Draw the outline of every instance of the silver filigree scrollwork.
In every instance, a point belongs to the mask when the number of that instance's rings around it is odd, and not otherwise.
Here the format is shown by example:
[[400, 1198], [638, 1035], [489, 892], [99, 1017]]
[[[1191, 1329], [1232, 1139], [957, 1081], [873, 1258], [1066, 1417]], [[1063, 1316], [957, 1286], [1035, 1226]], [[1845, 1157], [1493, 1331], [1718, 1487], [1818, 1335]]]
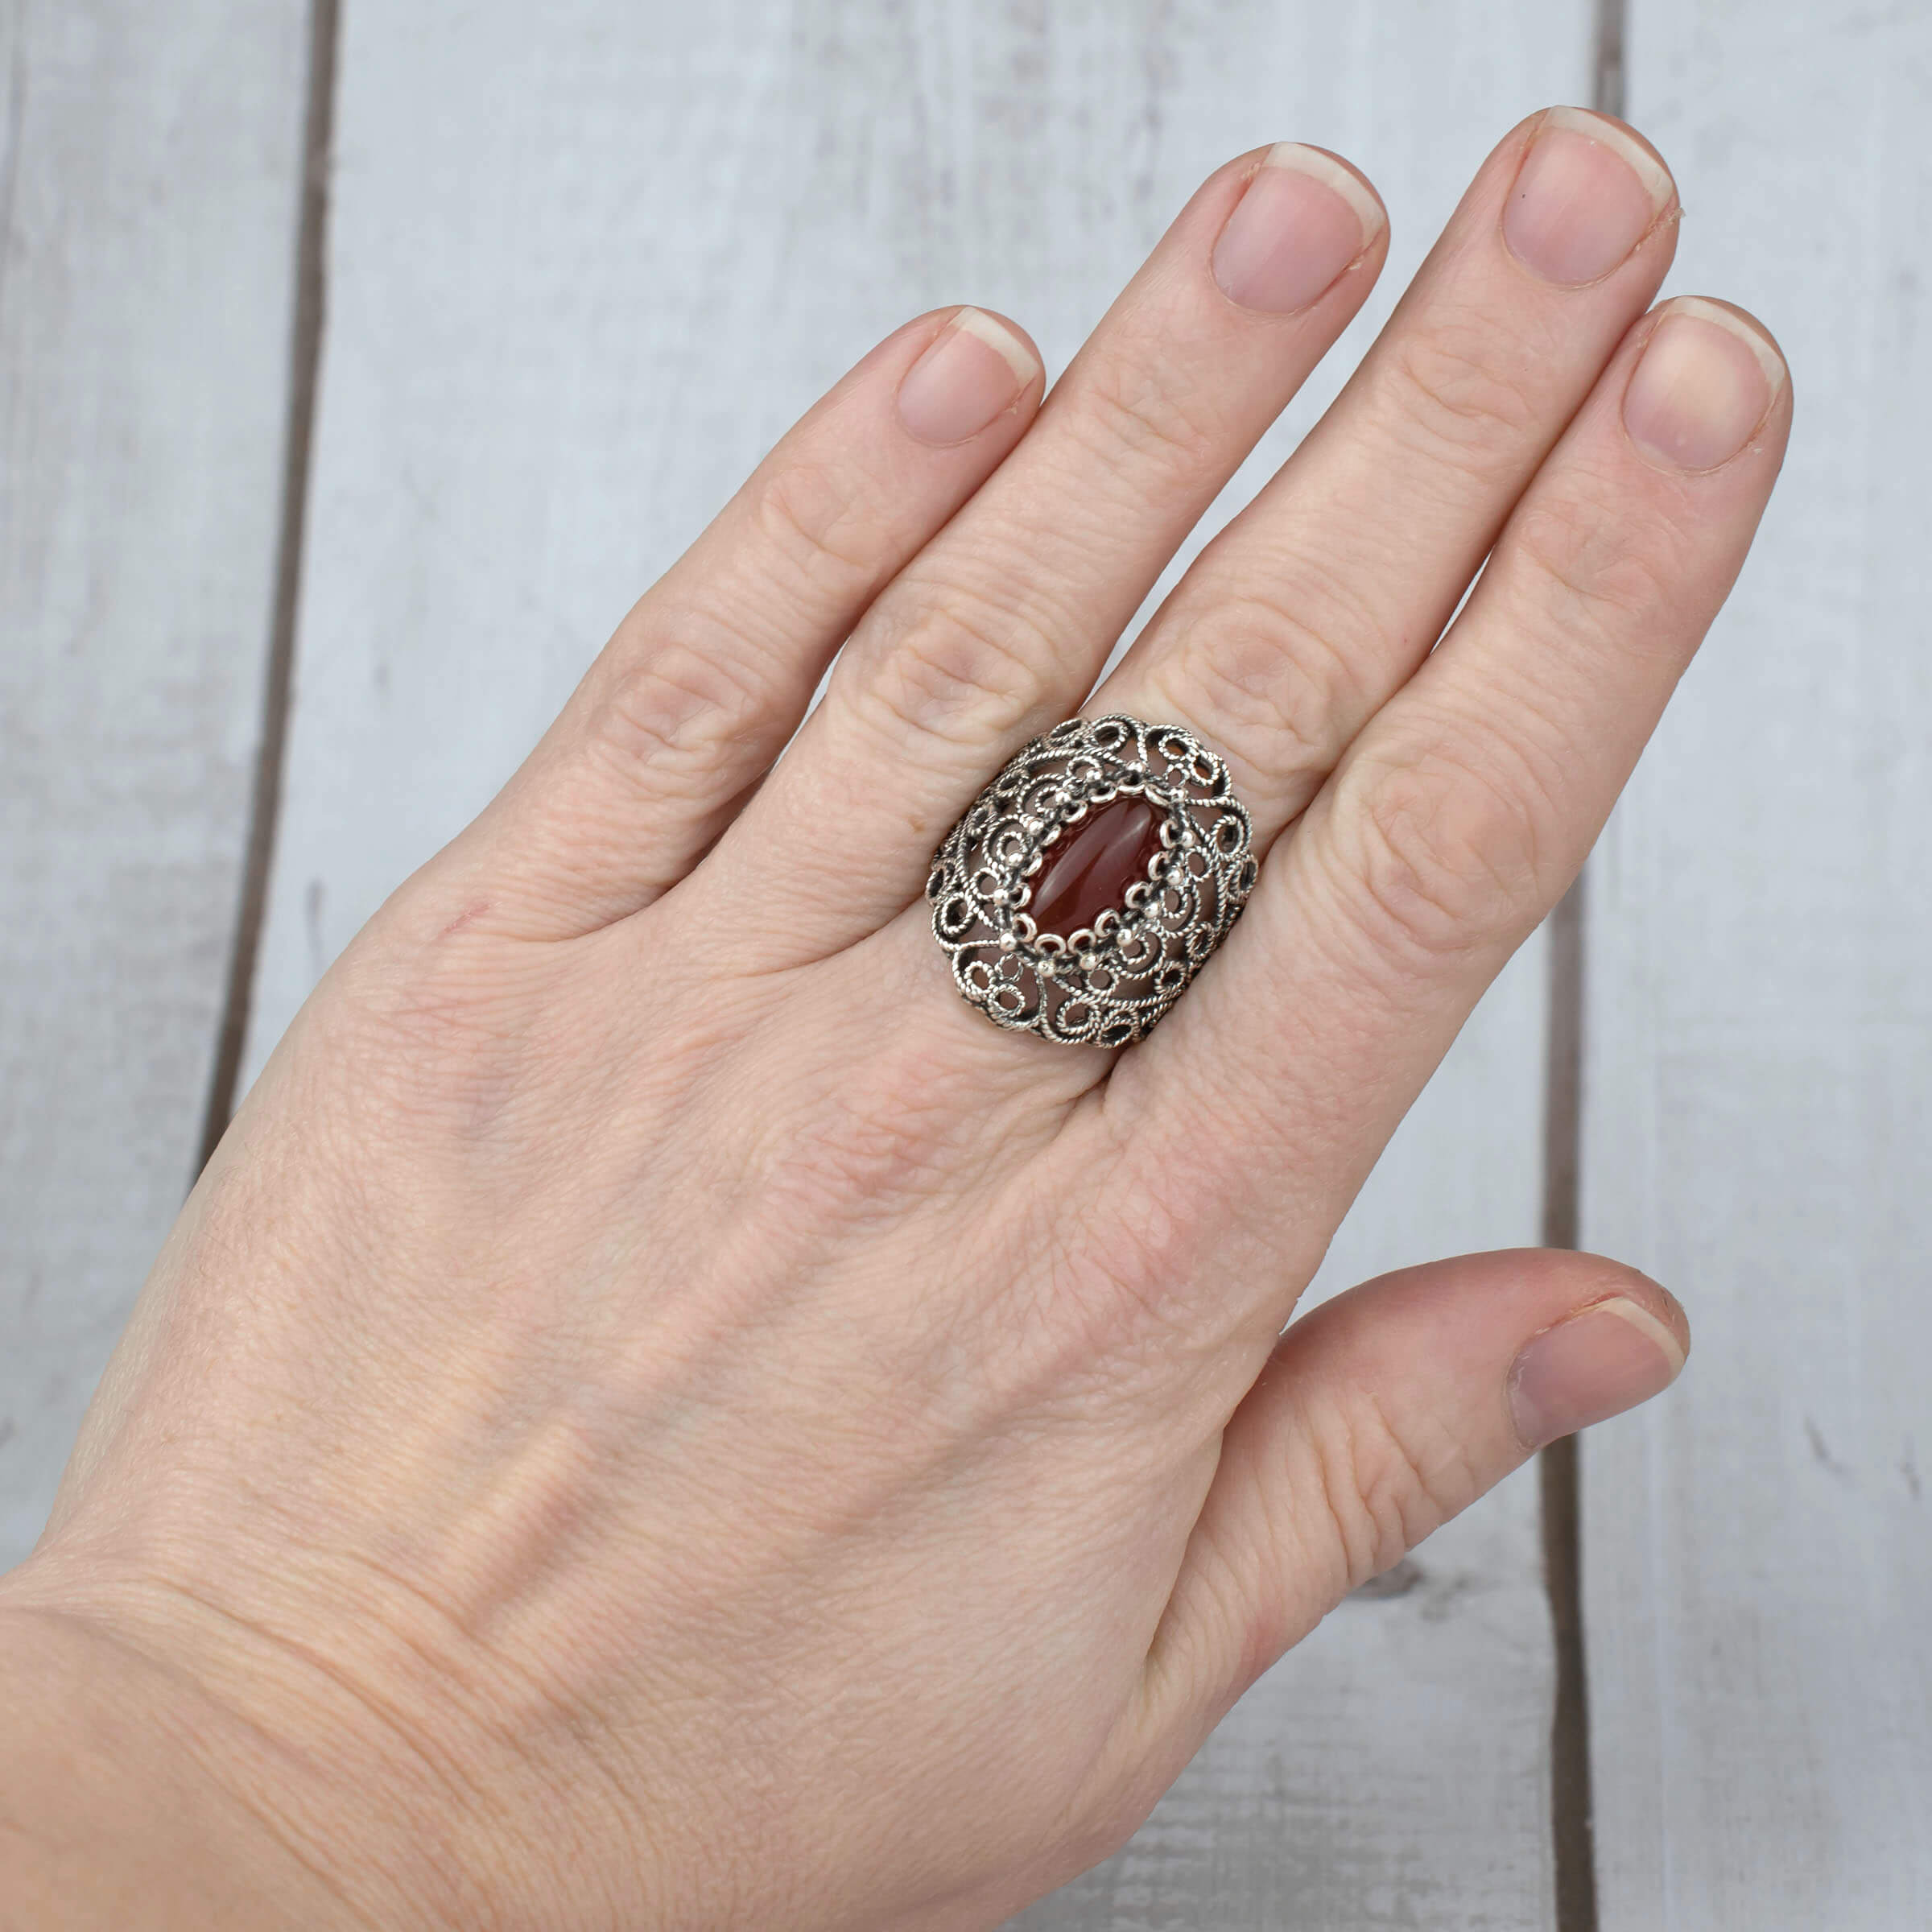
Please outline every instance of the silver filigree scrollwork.
[[[1184, 729], [1118, 716], [1067, 720], [1019, 752], [982, 791], [935, 852], [927, 886], [934, 933], [948, 955], [960, 993], [998, 1026], [1068, 1043], [1120, 1046], [1142, 1038], [1170, 1007], [1239, 916], [1257, 877], [1251, 824], [1221, 758]], [[1123, 795], [1142, 796], [1161, 817], [1158, 848], [1119, 907], [1098, 914], [1092, 927], [1066, 934], [1041, 931], [1030, 911], [1034, 882], [1070, 828]]]

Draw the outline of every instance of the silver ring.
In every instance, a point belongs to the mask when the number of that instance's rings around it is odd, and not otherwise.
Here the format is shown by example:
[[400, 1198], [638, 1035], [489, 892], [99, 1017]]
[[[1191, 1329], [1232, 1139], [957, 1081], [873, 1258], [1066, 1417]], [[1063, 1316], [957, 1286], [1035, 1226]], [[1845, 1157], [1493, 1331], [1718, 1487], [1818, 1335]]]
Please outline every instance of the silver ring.
[[948, 956], [961, 995], [997, 1026], [1070, 1044], [1121, 1046], [1143, 1038], [1177, 999], [1238, 918], [1257, 876], [1250, 822], [1221, 758], [1185, 729], [1117, 715], [1065, 721], [1018, 753], [977, 797], [935, 852], [927, 888], [935, 935]]

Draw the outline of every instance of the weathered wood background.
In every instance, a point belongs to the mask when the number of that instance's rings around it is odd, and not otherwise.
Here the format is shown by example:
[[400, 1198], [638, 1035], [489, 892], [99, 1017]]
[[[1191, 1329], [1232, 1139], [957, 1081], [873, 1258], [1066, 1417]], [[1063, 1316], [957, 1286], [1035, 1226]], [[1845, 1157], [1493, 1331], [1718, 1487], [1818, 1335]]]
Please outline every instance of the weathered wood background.
[[[1443, 1251], [1530, 1241], [1563, 1221], [1678, 1288], [1697, 1323], [1698, 1356], [1672, 1397], [1581, 1445], [1575, 1567], [1530, 1470], [1450, 1528], [1262, 1680], [1125, 1853], [1024, 1918], [1034, 1932], [1383, 1927], [1902, 1932], [1932, 1924], [1932, 1400], [1924, 1363], [1932, 1198], [1932, 676], [1923, 610], [1931, 444], [1932, 14], [1811, 0], [724, 0], [708, 9], [560, 0], [0, 0], [0, 1566], [31, 1546], [95, 1376], [199, 1157], [212, 1093], [258, 1065], [319, 973], [389, 888], [484, 802], [555, 708], [616, 618], [801, 407], [880, 333], [923, 308], [967, 299], [1013, 312], [1059, 366], [1200, 176], [1243, 147], [1294, 136], [1348, 152], [1382, 187], [1397, 239], [1372, 308], [1230, 493], [1231, 509], [1331, 395], [1487, 146], [1519, 115], [1554, 99], [1621, 102], [1674, 161], [1687, 213], [1674, 287], [1741, 299], [1777, 328], [1794, 365], [1800, 424], [1764, 542], [1590, 870], [1579, 977], [1533, 944], [1488, 1000], [1337, 1241], [1328, 1285]], [[1581, 1101], [1557, 1073], [1581, 1024]], [[1577, 1186], [1546, 1157], [1575, 1142]]]

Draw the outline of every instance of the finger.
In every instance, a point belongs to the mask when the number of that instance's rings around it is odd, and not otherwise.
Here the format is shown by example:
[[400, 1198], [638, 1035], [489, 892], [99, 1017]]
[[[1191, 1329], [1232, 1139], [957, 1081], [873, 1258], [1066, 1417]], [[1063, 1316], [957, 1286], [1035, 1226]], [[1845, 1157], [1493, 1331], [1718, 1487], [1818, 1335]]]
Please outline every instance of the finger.
[[1203, 1736], [1254, 1678], [1311, 1629], [1348, 1591], [1381, 1572], [1510, 1473], [1541, 1445], [1655, 1397], [1676, 1378], [1689, 1348], [1688, 1323], [1674, 1298], [1637, 1272], [1589, 1255], [1530, 1250], [1461, 1257], [1390, 1274], [1325, 1303], [1290, 1327], [1224, 1433], [1222, 1455], [1149, 1657], [1145, 1690], [1153, 1729]]
[[492, 919], [530, 935], [555, 936], [595, 928], [635, 910], [677, 881], [712, 844], [796, 727], [828, 660], [881, 587], [936, 531], [1023, 436], [1044, 383], [1038, 351], [1014, 326], [985, 312], [965, 308], [922, 316], [877, 348], [786, 435], [692, 547], [631, 611], [529, 761], [460, 846], [462, 856], [489, 884]]
[[843, 654], [821, 705], [708, 869], [729, 904], [759, 906], [771, 943], [819, 953], [871, 932], [919, 896], [938, 840], [996, 768], [1026, 739], [1072, 710], [1166, 561], [1364, 298], [1385, 251], [1385, 222], [1370, 189], [1331, 155], [1286, 146], [1232, 163], [1197, 193], [1053, 391], [1034, 430], [998, 476], [880, 598]]
[[[1301, 809], [1367, 715], [1415, 670], [1494, 539], [1497, 528], [1656, 287], [1674, 246], [1676, 197], [1662, 163], [1622, 125], [1575, 110], [1554, 109], [1516, 129], [1487, 161], [1381, 337], [1330, 412], [1262, 493], [1203, 553], [1118, 669], [1085, 707], [1183, 723], [1229, 753], [1261, 848]], [[1011, 1039], [1004, 1062], [1026, 1078], [1080, 1085], [1097, 1077], [1098, 1053], [1050, 1075], [1055, 1056]], [[891, 937], [922, 955], [932, 950], [922, 910]], [[963, 1029], [981, 1024], [964, 1011], [952, 1017]]]
[[1089, 708], [1184, 724], [1224, 753], [1254, 819], [1258, 849], [1304, 807], [1358, 729], [1413, 672], [1443, 629], [1517, 498], [1660, 284], [1675, 247], [1677, 196], [1662, 160], [1624, 124], [1578, 109], [1552, 109], [1517, 127], [1488, 159], [1381, 337], [1336, 402], [1269, 485], [1199, 559]]
[[[1775, 345], [1741, 311], [1679, 299], [1641, 323], [1511, 520], [1468, 605], [1437, 652], [1361, 733], [1298, 827], [1270, 855], [1244, 920], [1151, 1040], [1117, 1066], [1104, 1095], [1105, 1146], [1126, 1149], [1108, 1186], [1187, 1197], [1196, 1215], [1280, 1230], [1332, 1228], [1489, 980], [1567, 889], [1740, 567], [1779, 467], [1790, 418], [1790, 386]], [[1237, 1121], [1252, 1158], [1216, 1162], [1203, 1121]], [[1278, 1323], [1282, 1311], [1262, 1306], [1251, 1319]], [[1269, 1176], [1269, 1198], [1256, 1199], [1256, 1174]]]

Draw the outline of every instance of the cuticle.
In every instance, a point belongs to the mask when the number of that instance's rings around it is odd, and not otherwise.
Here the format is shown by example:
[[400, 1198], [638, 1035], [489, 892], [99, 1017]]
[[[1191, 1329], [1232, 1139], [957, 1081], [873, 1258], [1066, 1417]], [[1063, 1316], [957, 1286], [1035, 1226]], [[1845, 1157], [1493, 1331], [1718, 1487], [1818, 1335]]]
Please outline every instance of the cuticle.
[[1525, 1357], [1535, 1343], [1555, 1330], [1619, 1298], [1624, 1298], [1614, 1289], [1572, 1310], [1533, 1332], [1521, 1342], [1516, 1352], [1505, 1378], [1503, 1399], [1511, 1435], [1525, 1454], [1533, 1455], [1544, 1448], [1553, 1438], [1532, 1440], [1523, 1434], [1517, 1422], [1517, 1393], [1520, 1388]]
[[[1521, 1344], [1515, 1359], [1519, 1364], [1522, 1356], [1534, 1342], [1555, 1330], [1590, 1313], [1600, 1311], [1612, 1302], [1633, 1298], [1619, 1290], [1612, 1288], [1595, 1298], [1573, 1308], [1567, 1313], [1534, 1331]], [[1514, 1381], [1516, 1372], [1513, 1364], [1511, 1380]]]

